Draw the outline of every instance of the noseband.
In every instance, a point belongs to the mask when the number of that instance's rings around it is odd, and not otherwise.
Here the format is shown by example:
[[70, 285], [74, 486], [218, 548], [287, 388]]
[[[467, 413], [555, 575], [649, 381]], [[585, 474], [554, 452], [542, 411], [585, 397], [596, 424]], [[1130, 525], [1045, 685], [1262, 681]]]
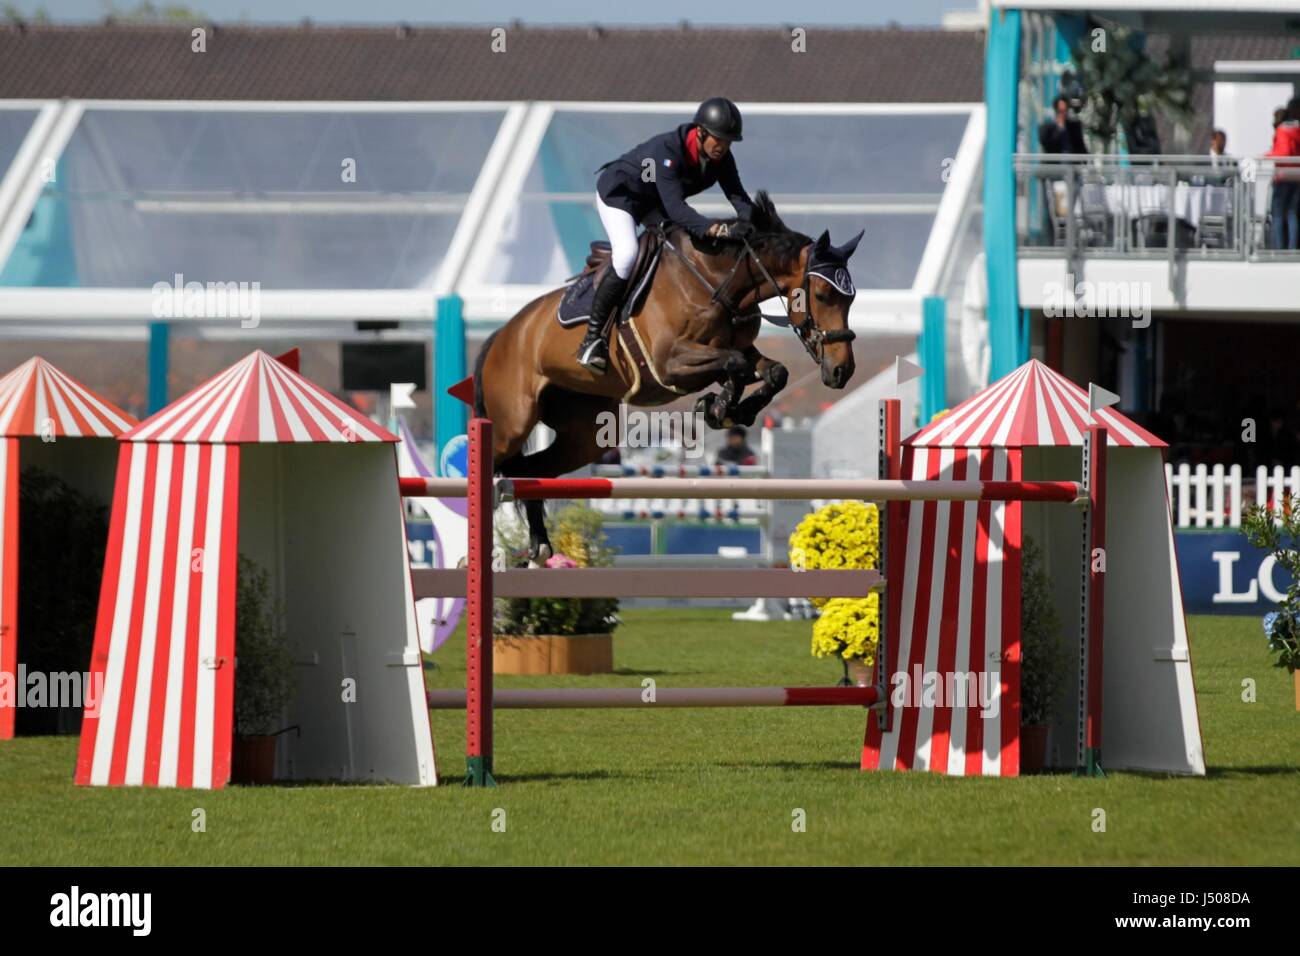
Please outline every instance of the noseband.
[[745, 260], [752, 260], [765, 281], [775, 289], [792, 328], [810, 356], [819, 364], [823, 361], [825, 346], [841, 342], [852, 342], [857, 334], [851, 329], [824, 330], [816, 326], [809, 306], [811, 293], [810, 282], [814, 274], [833, 285], [826, 277], [814, 272], [811, 261], [811, 243], [804, 247], [808, 254], [801, 285], [804, 307], [802, 321], [795, 320], [788, 301], [787, 290], [779, 284], [750, 245], [748, 239], [742, 239], [745, 255], [738, 257], [736, 263], [716, 288], [683, 253], [675, 247], [661, 228], [660, 237], [665, 246], [675, 254], [711, 293], [710, 302], [721, 304], [728, 312], [734, 325], [747, 322], [761, 315], [756, 306], [753, 312], [745, 314], [724, 293]]

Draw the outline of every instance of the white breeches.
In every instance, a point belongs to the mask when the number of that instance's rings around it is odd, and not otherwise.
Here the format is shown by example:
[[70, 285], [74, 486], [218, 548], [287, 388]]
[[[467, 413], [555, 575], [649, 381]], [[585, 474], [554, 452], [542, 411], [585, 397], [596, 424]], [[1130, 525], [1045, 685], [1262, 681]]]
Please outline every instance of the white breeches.
[[597, 210], [612, 247], [612, 266], [617, 275], [623, 279], [629, 278], [634, 267], [638, 251], [638, 243], [635, 220], [629, 213], [605, 204], [597, 195]]

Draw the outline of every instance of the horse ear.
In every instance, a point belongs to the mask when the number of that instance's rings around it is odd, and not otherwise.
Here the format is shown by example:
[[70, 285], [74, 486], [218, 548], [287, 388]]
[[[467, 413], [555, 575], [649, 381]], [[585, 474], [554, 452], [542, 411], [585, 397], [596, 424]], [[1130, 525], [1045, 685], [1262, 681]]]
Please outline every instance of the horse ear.
[[843, 261], [847, 262], [853, 254], [865, 232], [864, 229], [842, 246], [835, 250]]
[[830, 238], [828, 230], [824, 230], [822, 234], [817, 239], [814, 246], [814, 252], [825, 252], [830, 246]]

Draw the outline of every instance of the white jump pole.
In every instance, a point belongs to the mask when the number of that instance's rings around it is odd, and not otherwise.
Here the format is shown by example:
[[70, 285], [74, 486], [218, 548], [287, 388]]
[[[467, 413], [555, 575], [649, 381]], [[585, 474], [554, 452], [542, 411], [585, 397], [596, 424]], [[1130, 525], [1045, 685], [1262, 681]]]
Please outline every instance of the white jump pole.
[[[803, 687], [657, 688], [652, 690], [633, 686], [629, 688], [567, 688], [496, 690], [493, 696], [493, 709], [544, 709], [689, 708], [818, 706], [874, 706], [879, 700], [879, 689], [875, 687]], [[465, 709], [466, 693], [458, 690], [435, 690], [426, 692], [430, 709]]]

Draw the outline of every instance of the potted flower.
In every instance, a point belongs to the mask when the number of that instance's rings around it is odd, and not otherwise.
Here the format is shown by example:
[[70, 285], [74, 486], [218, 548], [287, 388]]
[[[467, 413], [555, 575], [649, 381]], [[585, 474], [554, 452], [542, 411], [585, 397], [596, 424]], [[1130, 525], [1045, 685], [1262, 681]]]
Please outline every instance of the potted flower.
[[[617, 598], [558, 598], [540, 597], [501, 599], [494, 602], [493, 672], [499, 674], [580, 674], [613, 673], [612, 635], [619, 622]], [[606, 567], [613, 565], [614, 550], [607, 546], [599, 511], [577, 503], [568, 505], [547, 516], [547, 530], [556, 552], [547, 562], [547, 568]], [[513, 563], [527, 554], [526, 530], [502, 523], [497, 526], [497, 544]]]
[[1022, 541], [1021, 604], [1020, 638], [1021, 642], [1021, 746], [1020, 761], [1022, 771], [1041, 771], [1046, 763], [1047, 736], [1056, 701], [1065, 685], [1069, 674], [1069, 663], [1051, 591], [1051, 581], [1042, 565], [1041, 550], [1035, 541], [1026, 535]]
[[1279, 609], [1264, 616], [1264, 628], [1270, 652], [1275, 655], [1274, 666], [1287, 669], [1294, 681], [1296, 710], [1300, 712], [1300, 509], [1294, 496], [1287, 494], [1282, 499], [1280, 510], [1276, 512], [1264, 506], [1254, 505], [1248, 509], [1242, 520], [1242, 529], [1250, 544], [1271, 552], [1279, 566], [1289, 573], [1291, 580]]
[[[857, 501], [844, 501], [828, 504], [804, 517], [791, 535], [789, 545], [790, 567], [797, 570], [818, 569], [870, 569], [879, 567], [880, 526], [877, 506]], [[874, 682], [873, 675], [880, 636], [879, 595], [874, 593], [865, 598], [812, 598], [812, 602], [821, 612], [813, 627], [812, 652], [815, 657], [838, 657], [845, 668], [841, 685], [869, 686]]]
[[232, 758], [232, 783], [270, 784], [274, 777], [277, 734], [282, 728], [284, 711], [294, 693], [292, 662], [281, 620], [271, 605], [267, 572], [241, 553], [238, 559], [234, 723], [235, 735]]

